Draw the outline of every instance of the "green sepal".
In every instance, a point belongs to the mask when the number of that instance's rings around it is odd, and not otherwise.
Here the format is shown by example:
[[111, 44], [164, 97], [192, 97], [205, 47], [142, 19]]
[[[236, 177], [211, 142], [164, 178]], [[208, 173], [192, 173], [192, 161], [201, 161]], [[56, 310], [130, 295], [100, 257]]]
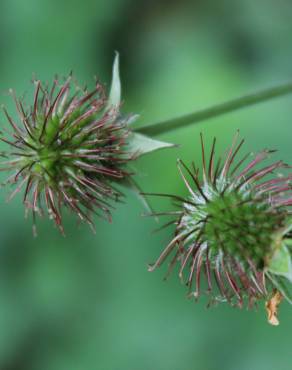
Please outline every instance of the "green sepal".
[[286, 226], [283, 231], [282, 235], [284, 236], [290, 232], [292, 231], [292, 218], [289, 218], [287, 222], [286, 221]]
[[152, 213], [154, 213], [154, 211], [151, 205], [144, 195], [143, 194], [142, 190], [135, 180], [132, 180], [134, 179], [130, 177], [128, 178], [124, 178], [120, 183], [121, 185], [130, 190], [135, 194], [139, 201], [141, 201], [147, 212]]
[[140, 117], [140, 115], [138, 114], [133, 114], [133, 115], [128, 118], [127, 117], [127, 122], [126, 122], [128, 126], [129, 126], [135, 123]]
[[112, 75], [112, 79], [107, 108], [107, 110], [115, 109], [119, 108], [121, 99], [121, 85], [119, 69], [119, 54], [117, 51], [115, 57], [114, 61]]
[[286, 278], [290, 281], [292, 282], [292, 266], [291, 255], [289, 250], [285, 244], [285, 241], [283, 241], [281, 247], [276, 251], [271, 260], [268, 267], [268, 271], [276, 275], [278, 275], [282, 276]]
[[290, 249], [292, 249], [292, 239], [284, 239], [284, 242], [286, 246]]
[[167, 148], [173, 147], [176, 145], [174, 144], [165, 142], [150, 138], [144, 135], [133, 132], [131, 132], [128, 139], [128, 146], [127, 150], [138, 157], [142, 155], [162, 149]]

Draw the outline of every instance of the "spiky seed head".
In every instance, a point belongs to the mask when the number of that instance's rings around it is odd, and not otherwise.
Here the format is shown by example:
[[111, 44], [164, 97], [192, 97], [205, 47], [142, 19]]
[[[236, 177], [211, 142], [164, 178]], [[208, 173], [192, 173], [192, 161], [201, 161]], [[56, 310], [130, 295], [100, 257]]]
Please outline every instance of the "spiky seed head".
[[11, 127], [10, 139], [2, 134], [0, 139], [11, 146], [11, 152], [1, 154], [8, 159], [4, 163], [4, 169], [14, 171], [8, 182], [16, 186], [9, 199], [24, 188], [24, 196], [23, 201], [27, 210], [32, 212], [34, 221], [37, 214], [47, 213], [63, 233], [62, 218], [62, 209], [64, 205], [77, 215], [79, 219], [93, 225], [92, 214], [96, 213], [110, 219], [111, 211], [111, 201], [118, 201], [123, 194], [114, 185], [131, 175], [125, 168], [125, 164], [133, 158], [126, 148], [129, 131], [127, 124], [127, 118], [121, 116], [119, 109], [119, 102], [110, 105], [102, 85], [98, 81], [92, 91], [78, 87], [71, 75], [62, 83], [56, 78], [50, 86], [45, 85], [38, 81], [34, 81], [35, 88], [33, 105], [26, 108], [23, 101], [17, 98], [12, 91], [18, 115], [18, 120], [14, 120], [4, 108], [4, 112]]
[[250, 162], [246, 163], [249, 153], [237, 162], [238, 153], [244, 142], [236, 137], [224, 160], [215, 161], [215, 151], [216, 139], [214, 139], [207, 164], [203, 139], [201, 135], [202, 159], [202, 176], [199, 176], [200, 169], [193, 164], [191, 169], [178, 159], [178, 168], [189, 194], [186, 198], [174, 195], [169, 195], [180, 207], [178, 211], [164, 214], [169, 215], [176, 215], [172, 223], [176, 226], [174, 237], [154, 264], [150, 266], [150, 272], [160, 266], [169, 255], [173, 254], [169, 267], [170, 271], [179, 262], [179, 275], [188, 286], [190, 296], [199, 297], [202, 292], [206, 293], [211, 297], [210, 303], [226, 301], [241, 308], [247, 301], [251, 308], [258, 300], [263, 298], [267, 300], [275, 294], [275, 288], [289, 300], [283, 280], [292, 281], [291, 257], [287, 246], [291, 240], [291, 221], [289, 208], [292, 204], [292, 174], [275, 176], [274, 172], [288, 167], [281, 161], [259, 167], [260, 163], [267, 159], [271, 151], [265, 150], [254, 157]]

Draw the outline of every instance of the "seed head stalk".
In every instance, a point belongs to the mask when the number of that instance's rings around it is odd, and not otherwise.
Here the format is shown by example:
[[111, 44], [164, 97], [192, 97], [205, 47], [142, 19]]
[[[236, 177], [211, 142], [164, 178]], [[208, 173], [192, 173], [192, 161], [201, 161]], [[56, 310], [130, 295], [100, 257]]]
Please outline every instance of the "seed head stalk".
[[289, 82], [273, 87], [261, 90], [257, 92], [246, 95], [215, 105], [181, 116], [164, 120], [166, 121], [157, 122], [136, 128], [137, 132], [151, 136], [155, 136], [161, 134], [174, 130], [186, 127], [210, 119], [244, 108], [248, 107], [279, 97], [287, 95], [292, 93], [292, 82]]

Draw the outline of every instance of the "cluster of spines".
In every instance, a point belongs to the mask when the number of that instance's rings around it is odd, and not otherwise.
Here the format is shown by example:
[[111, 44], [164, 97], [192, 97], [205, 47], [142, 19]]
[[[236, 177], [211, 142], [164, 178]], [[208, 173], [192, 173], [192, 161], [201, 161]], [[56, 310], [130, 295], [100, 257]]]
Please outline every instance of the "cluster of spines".
[[[238, 145], [236, 137], [223, 162], [220, 158], [215, 165], [215, 149], [216, 139], [213, 140], [209, 161], [207, 166], [204, 143], [201, 134], [202, 160], [202, 180], [199, 175], [199, 168], [192, 163], [191, 169], [180, 160], [178, 162], [178, 169], [189, 193], [187, 199], [176, 195], [160, 194], [151, 194], [170, 197], [181, 208], [177, 211], [157, 214], [175, 216], [175, 220], [168, 222], [166, 226], [175, 225], [175, 235], [154, 264], [148, 269], [152, 271], [163, 263], [170, 254], [175, 253], [169, 264], [168, 274], [172, 270], [178, 261], [180, 262], [179, 275], [182, 280], [188, 265], [188, 271], [186, 283], [189, 288], [189, 294], [197, 298], [201, 295], [202, 273], [206, 276], [207, 293], [211, 296], [211, 303], [221, 300], [227, 301], [231, 304], [242, 307], [246, 298], [251, 308], [258, 299], [268, 296], [273, 288], [265, 273], [265, 264], [272, 251], [272, 245], [265, 246], [265, 241], [272, 243], [272, 234], [282, 231], [286, 219], [291, 213], [288, 208], [292, 203], [292, 175], [263, 180], [277, 169], [283, 169], [288, 167], [282, 161], [257, 169], [258, 165], [267, 158], [271, 151], [260, 152], [248, 165], [244, 165], [250, 154], [246, 155], [236, 163], [235, 160], [244, 142], [242, 139]], [[248, 225], [243, 225], [237, 217], [232, 224], [225, 223], [226, 230], [216, 230], [216, 221], [213, 216], [208, 210], [218, 200], [223, 202], [231, 197], [235, 197], [233, 207], [249, 207], [251, 220], [244, 218]], [[253, 225], [254, 221], [258, 221], [262, 215], [269, 224], [267, 233], [272, 233], [257, 246], [255, 241], [246, 245], [243, 238], [237, 237], [242, 230], [248, 232], [251, 228], [261, 234], [261, 224]], [[229, 249], [224, 236], [234, 239], [237, 251]], [[230, 204], [225, 204], [225, 211], [230, 212]], [[260, 251], [255, 251], [254, 247], [264, 248]], [[207, 227], [213, 228], [210, 232], [206, 232]], [[188, 174], [190, 181], [184, 173]]]
[[7, 180], [17, 186], [11, 195], [10, 199], [24, 187], [24, 202], [28, 210], [32, 210], [34, 221], [37, 213], [42, 215], [44, 206], [59, 228], [63, 232], [61, 211], [64, 205], [77, 214], [80, 220], [88, 222], [92, 226], [91, 214], [100, 211], [99, 215], [106, 215], [110, 220], [110, 211], [112, 206], [108, 201], [120, 199], [122, 193], [114, 187], [112, 181], [118, 182], [131, 174], [124, 168], [125, 163], [132, 159], [126, 150], [128, 131], [125, 118], [120, 117], [119, 107], [107, 107], [107, 102], [102, 85], [98, 83], [92, 91], [75, 87], [75, 92], [71, 95], [72, 83], [72, 75], [61, 85], [56, 78], [51, 88], [44, 87], [40, 81], [35, 81], [35, 89], [33, 105], [26, 111], [21, 100], [18, 100], [12, 91], [21, 125], [17, 124], [4, 108], [4, 112], [13, 130], [10, 141], [2, 135], [0, 139], [11, 146], [13, 152], [1, 154], [5, 157], [16, 157], [2, 163], [5, 167], [1, 170], [12, 170], [16, 172]]

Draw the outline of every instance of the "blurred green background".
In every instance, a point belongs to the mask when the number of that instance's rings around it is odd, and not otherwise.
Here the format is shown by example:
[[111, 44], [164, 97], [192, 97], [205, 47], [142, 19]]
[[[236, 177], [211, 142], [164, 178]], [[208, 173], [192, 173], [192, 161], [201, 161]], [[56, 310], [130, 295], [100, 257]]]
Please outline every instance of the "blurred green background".
[[[32, 238], [31, 221], [24, 219], [20, 195], [6, 204], [7, 189], [2, 189], [0, 243], [0, 370], [7, 370], [232, 370], [291, 370], [292, 309], [285, 302], [280, 309], [281, 326], [275, 328], [268, 325], [263, 306], [257, 311], [235, 310], [226, 305], [207, 309], [204, 298], [197, 304], [186, 298], [186, 291], [174, 274], [166, 284], [163, 280], [166, 266], [151, 274], [147, 272], [147, 263], [153, 262], [170, 238], [170, 229], [154, 235], [150, 232], [157, 227], [154, 220], [140, 217], [143, 207], [131, 193], [127, 194], [127, 202], [117, 207], [111, 226], [98, 219], [96, 236], [85, 226], [77, 227], [72, 216], [65, 219], [66, 237], [62, 237], [48, 220], [39, 221], [38, 238]], [[184, 113], [264, 87], [285, 81], [291, 77], [292, 42], [292, 2], [288, 0], [195, 0], [191, 1], [173, 0], [0, 0], [0, 61], [1, 101], [12, 111], [13, 105], [7, 91], [12, 86], [19, 95], [32, 90], [30, 81], [34, 72], [41, 80], [51, 80], [54, 74], [68, 74], [71, 69], [80, 82], [91, 82], [95, 74], [108, 86], [115, 49], [120, 52], [125, 112], [134, 112], [142, 115], [139, 124], [145, 124]], [[291, 95], [189, 128], [163, 135], [162, 139], [181, 144], [180, 148], [152, 154], [137, 161], [136, 168], [141, 174], [135, 178], [145, 191], [185, 193], [185, 189], [176, 169], [176, 158], [199, 161], [199, 131], [203, 132], [208, 143], [216, 134], [221, 150], [227, 147], [237, 128], [247, 140], [246, 150], [256, 151], [268, 147], [280, 150], [277, 155], [287, 161], [291, 158]], [[154, 200], [155, 209], [166, 209], [169, 205], [167, 201]], [[1, 127], [7, 125], [2, 114]]]

